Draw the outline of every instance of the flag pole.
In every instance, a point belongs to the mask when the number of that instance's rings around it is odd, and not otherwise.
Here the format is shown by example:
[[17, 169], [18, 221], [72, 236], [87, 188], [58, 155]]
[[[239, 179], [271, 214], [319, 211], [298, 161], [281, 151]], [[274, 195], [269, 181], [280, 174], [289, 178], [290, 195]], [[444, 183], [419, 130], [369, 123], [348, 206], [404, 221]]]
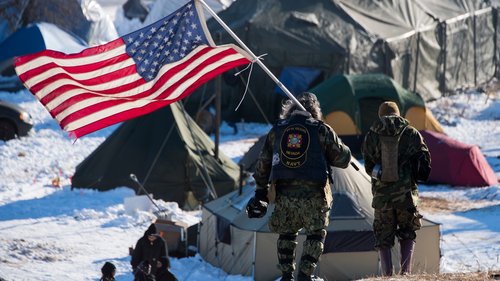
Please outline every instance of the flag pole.
[[204, 1], [205, 0], [195, 0], [200, 2], [204, 7], [212, 16], [231, 36], [235, 40], [236, 40], [241, 47], [252, 56], [254, 62], [256, 62], [266, 73], [283, 91], [290, 99], [296, 103], [301, 110], [307, 111], [297, 99], [293, 95], [275, 76], [262, 62], [237, 36]]

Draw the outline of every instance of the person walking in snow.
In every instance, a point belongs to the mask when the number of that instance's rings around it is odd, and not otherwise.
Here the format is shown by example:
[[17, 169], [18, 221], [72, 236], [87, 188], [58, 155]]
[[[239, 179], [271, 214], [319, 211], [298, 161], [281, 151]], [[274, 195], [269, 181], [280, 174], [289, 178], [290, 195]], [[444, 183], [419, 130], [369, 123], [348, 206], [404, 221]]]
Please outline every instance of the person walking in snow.
[[132, 254], [131, 262], [130, 262], [134, 272], [134, 274], [142, 272], [142, 273], [146, 272], [153, 276], [156, 274], [157, 266], [158, 262], [161, 262], [161, 257], [168, 256], [164, 239], [156, 233], [156, 228], [154, 223], [148, 227], [143, 236], [138, 240]]
[[300, 229], [304, 229], [307, 237], [303, 245], [303, 251], [299, 265], [298, 280], [322, 280], [312, 275], [323, 251], [332, 200], [331, 190], [328, 182], [330, 171], [330, 166], [345, 168], [349, 165], [351, 157], [350, 149], [342, 142], [330, 126], [322, 122], [322, 115], [319, 102], [314, 94], [306, 92], [297, 96], [297, 100], [302, 104], [307, 111], [302, 111], [292, 100], [288, 100], [283, 104], [280, 119], [269, 132], [257, 162], [254, 177], [257, 185], [254, 197], [250, 199], [247, 205], [247, 213], [249, 218], [259, 218], [265, 215], [269, 201], [267, 196], [270, 185], [274, 185], [276, 191], [275, 208], [269, 220], [269, 229], [279, 235], [277, 242], [278, 268], [282, 271], [282, 281], [294, 280], [296, 239]]
[[409, 124], [408, 120], [400, 116], [399, 108], [395, 102], [384, 102], [379, 107], [379, 119], [375, 121], [366, 135], [362, 147], [365, 169], [368, 174], [372, 176], [372, 189], [373, 197], [372, 206], [375, 212], [373, 227], [376, 240], [376, 247], [379, 252], [382, 274], [390, 277], [393, 273], [391, 250], [395, 242], [395, 236], [399, 240], [401, 252], [401, 274], [411, 274], [411, 263], [415, 245], [416, 231], [421, 228], [421, 216], [417, 210], [418, 200], [418, 194], [417, 181], [426, 181], [430, 173], [431, 165], [430, 153], [420, 133]]

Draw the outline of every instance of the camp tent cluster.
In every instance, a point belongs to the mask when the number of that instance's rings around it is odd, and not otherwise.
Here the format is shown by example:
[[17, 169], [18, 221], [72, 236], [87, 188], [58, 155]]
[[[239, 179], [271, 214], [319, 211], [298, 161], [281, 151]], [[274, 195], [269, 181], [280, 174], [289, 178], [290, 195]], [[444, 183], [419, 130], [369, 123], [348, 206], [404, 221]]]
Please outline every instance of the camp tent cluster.
[[[477, 147], [462, 144], [447, 138], [437, 120], [425, 106], [425, 101], [437, 98], [460, 85], [476, 85], [498, 74], [498, 2], [465, 0], [423, 1], [397, 1], [325, 0], [303, 1], [237, 0], [219, 15], [257, 55], [262, 55], [266, 65], [295, 92], [309, 90], [318, 96], [326, 120], [355, 152], [377, 114], [378, 105], [385, 100], [395, 101], [412, 125], [423, 132], [434, 159], [432, 181], [467, 186], [489, 185], [498, 182]], [[269, 280], [279, 276], [275, 247], [277, 235], [268, 230], [267, 221], [273, 209], [262, 219], [248, 219], [243, 208], [254, 191], [250, 186], [237, 190], [241, 171], [233, 161], [222, 153], [214, 156], [214, 143], [186, 113], [181, 103], [175, 103], [152, 113], [123, 123], [91, 154], [79, 164], [72, 179], [72, 187], [105, 190], [127, 185], [139, 193], [143, 191], [140, 185], [157, 199], [176, 202], [187, 210], [203, 201], [199, 251], [204, 259], [232, 274], [253, 275], [256, 280]], [[332, 192], [335, 198], [318, 274], [332, 280], [347, 280], [380, 274], [378, 256], [374, 244], [372, 229], [373, 215], [370, 180], [358, 162], [353, 160], [359, 168], [333, 169]], [[77, 0], [8, 0], [1, 3], [0, 30], [0, 61], [7, 61], [14, 56], [48, 48], [46, 29], [54, 25], [70, 37], [75, 47], [90, 45], [97, 40], [110, 41], [94, 33], [104, 28], [106, 21], [97, 23], [87, 18]], [[224, 104], [228, 119], [253, 121], [259, 118], [255, 110], [258, 106], [270, 121], [276, 117], [281, 91], [256, 66], [253, 70], [248, 92], [258, 97], [245, 100], [238, 112], [227, 115], [227, 110], [234, 111], [245, 86], [241, 77], [234, 77], [232, 72], [222, 75]], [[423, 228], [419, 231], [414, 263], [416, 272], [438, 273], [440, 260], [439, 225], [424, 218]], [[251, 172], [264, 141], [263, 136], [241, 160], [245, 167]], [[215, 21], [211, 19], [209, 26], [217, 43], [233, 42]], [[147, 22], [151, 11], [141, 10], [138, 17]], [[130, 174], [136, 175], [141, 185], [131, 180]], [[395, 246], [393, 256], [397, 265], [398, 250]], [[46, 6], [58, 7], [58, 11], [41, 8]], [[126, 1], [137, 5], [141, 1]], [[300, 235], [299, 242], [304, 241], [304, 235]], [[447, 150], [449, 154], [434, 152]]]
[[[199, 250], [202, 257], [209, 262], [231, 274], [253, 275], [254, 280], [274, 280], [282, 274], [277, 268], [276, 242], [278, 235], [269, 231], [267, 223], [273, 207], [268, 210], [266, 216], [260, 219], [248, 219], [245, 210], [245, 205], [254, 192], [254, 188], [248, 186], [241, 191], [235, 191], [203, 205]], [[380, 274], [378, 254], [374, 246], [374, 236], [372, 231], [373, 213], [370, 177], [362, 170], [357, 170], [352, 165], [345, 169], [332, 167], [333, 181], [331, 188], [334, 200], [325, 242], [325, 249], [318, 266], [318, 275], [331, 280], [351, 280]], [[439, 225], [428, 220], [423, 219], [423, 227], [417, 234], [417, 246], [414, 258], [414, 272], [439, 273], [440, 255], [440, 236]], [[299, 259], [305, 235], [300, 233], [297, 259]], [[395, 266], [399, 263], [399, 249], [396, 245], [393, 254]], [[360, 163], [354, 160], [356, 166], [361, 167]]]
[[[404, 88], [420, 94], [424, 101], [438, 98], [460, 86], [475, 85], [489, 80], [498, 74], [499, 45], [498, 31], [500, 24], [497, 20], [500, 2], [480, 0], [407, 1], [317, 0], [311, 1], [258, 0], [254, 1], [237, 1], [218, 14], [257, 56], [261, 55], [264, 62], [278, 78], [286, 67], [311, 68], [320, 71], [324, 80], [336, 74], [382, 73], [388, 75]], [[240, 107], [237, 115], [230, 114], [240, 100], [246, 86], [239, 79], [226, 75], [223, 81], [223, 92], [229, 92], [224, 97], [229, 118], [262, 121], [262, 117], [255, 113], [256, 100], [271, 121], [277, 116], [282, 95], [275, 95], [275, 84], [256, 66], [250, 78], [249, 93], [255, 94], [255, 99], [247, 98]], [[225, 43], [234, 41], [214, 19], [208, 21], [208, 26], [217, 42]]]

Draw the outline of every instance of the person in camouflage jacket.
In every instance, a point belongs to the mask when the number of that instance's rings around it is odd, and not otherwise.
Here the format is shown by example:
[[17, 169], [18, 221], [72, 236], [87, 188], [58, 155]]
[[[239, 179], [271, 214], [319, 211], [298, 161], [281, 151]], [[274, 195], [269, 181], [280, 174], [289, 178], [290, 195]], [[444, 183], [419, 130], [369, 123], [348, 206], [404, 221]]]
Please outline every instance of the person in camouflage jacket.
[[277, 242], [278, 268], [283, 272], [281, 280], [294, 280], [296, 239], [300, 229], [304, 229], [307, 238], [303, 245], [303, 250], [299, 267], [298, 280], [322, 280], [316, 277], [312, 276], [319, 258], [323, 251], [326, 228], [329, 222], [329, 216], [332, 200], [331, 190], [328, 182], [330, 166], [345, 168], [350, 164], [351, 153], [348, 147], [344, 145], [332, 128], [321, 121], [322, 115], [316, 95], [310, 93], [303, 93], [296, 97], [308, 112], [299, 110], [297, 105], [291, 100], [284, 102], [280, 119], [269, 132], [257, 162], [255, 172], [253, 176], [257, 185], [254, 198], [249, 201], [247, 207], [248, 217], [263, 217], [267, 210], [268, 200], [267, 196], [270, 185], [276, 190], [275, 207], [269, 221], [270, 230], [280, 235]]
[[365, 137], [362, 149], [366, 173], [372, 176], [372, 189], [373, 197], [372, 206], [375, 212], [373, 227], [376, 240], [376, 247], [379, 251], [382, 273], [388, 276], [392, 275], [392, 268], [391, 249], [394, 245], [395, 236], [399, 239], [401, 252], [401, 274], [411, 274], [411, 259], [413, 254], [416, 236], [416, 230], [420, 229], [421, 225], [420, 221], [421, 217], [417, 209], [418, 203], [418, 194], [417, 181], [426, 181], [430, 173], [430, 156], [429, 151], [420, 133], [409, 124], [408, 120], [400, 116], [399, 109], [395, 102], [383, 102], [379, 108], [379, 120], [376, 120]]

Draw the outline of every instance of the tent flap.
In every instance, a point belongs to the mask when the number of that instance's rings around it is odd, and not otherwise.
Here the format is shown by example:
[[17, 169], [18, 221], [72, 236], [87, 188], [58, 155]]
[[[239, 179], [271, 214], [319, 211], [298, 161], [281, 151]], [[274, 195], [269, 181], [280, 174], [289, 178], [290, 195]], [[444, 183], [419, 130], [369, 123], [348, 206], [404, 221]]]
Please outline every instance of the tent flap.
[[339, 231], [335, 232], [328, 232], [328, 233], [325, 239], [324, 248], [324, 253], [343, 252], [353, 252], [374, 251], [375, 239], [374, 235], [372, 231]]

